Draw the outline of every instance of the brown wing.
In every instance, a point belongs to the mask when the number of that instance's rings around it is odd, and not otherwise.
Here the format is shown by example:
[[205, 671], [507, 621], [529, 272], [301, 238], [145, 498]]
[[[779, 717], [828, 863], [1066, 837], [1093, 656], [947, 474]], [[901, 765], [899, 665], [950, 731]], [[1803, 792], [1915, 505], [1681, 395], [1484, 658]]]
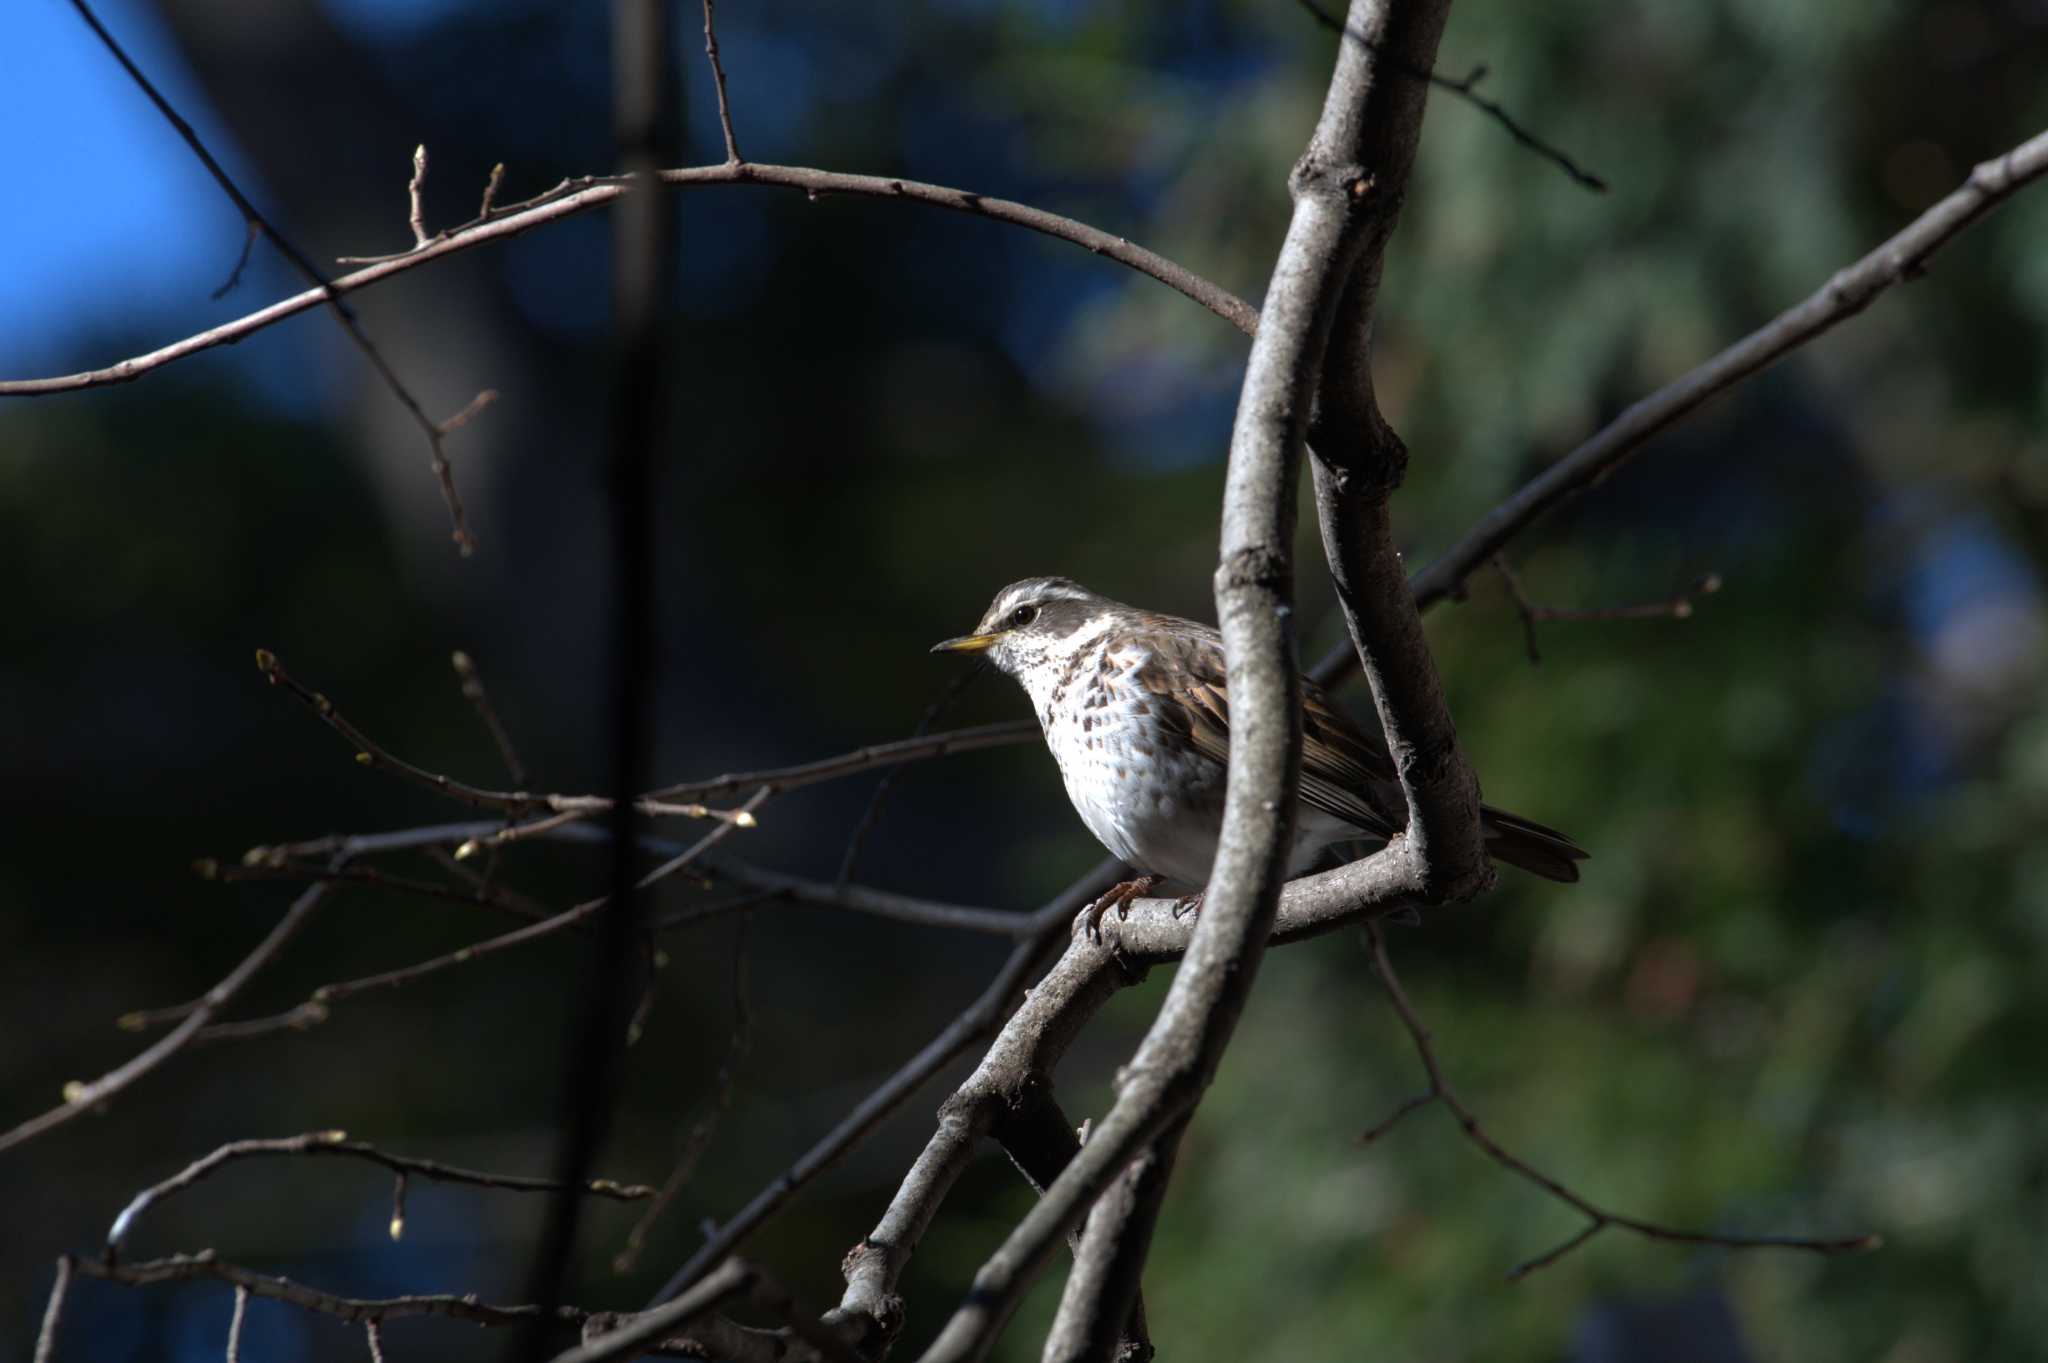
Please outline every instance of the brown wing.
[[[1154, 617], [1143, 641], [1153, 656], [1137, 673], [1138, 683], [1163, 699], [1166, 721], [1183, 730], [1194, 749], [1220, 763], [1227, 763], [1230, 722], [1225, 666], [1220, 637], [1209, 627], [1171, 617]], [[1371, 786], [1394, 781], [1395, 773], [1382, 742], [1373, 740], [1330, 703], [1320, 688], [1304, 680], [1304, 734], [1301, 797], [1306, 804], [1345, 821], [1376, 837], [1390, 837], [1399, 827], [1371, 803]]]

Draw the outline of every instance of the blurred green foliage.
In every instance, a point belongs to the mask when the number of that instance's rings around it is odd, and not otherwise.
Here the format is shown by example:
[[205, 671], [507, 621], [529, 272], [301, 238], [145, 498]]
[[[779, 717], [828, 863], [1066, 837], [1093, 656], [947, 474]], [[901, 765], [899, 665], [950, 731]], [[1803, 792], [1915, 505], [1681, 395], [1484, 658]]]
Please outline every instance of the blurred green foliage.
[[[1429, 625], [1488, 798], [1570, 830], [1595, 856], [1570, 890], [1506, 876], [1496, 896], [1394, 934], [1394, 954], [1461, 1091], [1499, 1140], [1606, 1207], [1727, 1232], [1881, 1233], [1882, 1252], [1842, 1259], [1695, 1252], [1610, 1231], [1523, 1283], [1503, 1275], [1576, 1230], [1576, 1217], [1486, 1160], [1434, 1109], [1361, 1150], [1354, 1139], [1423, 1081], [1353, 934], [1278, 951], [1184, 1152], [1146, 1284], [1163, 1357], [1934, 1360], [2037, 1358], [2048, 1329], [2048, 1009], [2038, 985], [2048, 946], [2048, 514], [2048, 191], [2034, 189], [1971, 230], [1920, 281], [1693, 419], [1511, 550], [1531, 596], [1557, 606], [1655, 600], [1714, 570], [1727, 584], [1689, 619], [1542, 625], [1532, 666], [1512, 602], [1489, 573]], [[443, 659], [470, 648], [545, 785], [601, 785], [602, 545], [594, 469], [604, 394], [602, 234], [584, 223], [365, 297], [364, 313], [440, 409], [491, 382], [507, 396], [455, 446], [484, 553], [466, 565], [448, 553], [421, 451], [340, 351], [333, 396], [282, 410], [232, 357], [208, 356], [130, 387], [0, 411], [0, 568], [16, 586], [0, 669], [9, 775], [0, 887], [0, 1086], [11, 1122], [128, 1053], [113, 1016], [205, 989], [275, 916], [283, 891], [194, 884], [182, 864], [280, 838], [463, 816], [367, 774], [247, 663], [264, 644], [395, 749], [435, 769], [499, 779]], [[1014, 577], [1060, 570], [1124, 598], [1203, 615], [1241, 337], [1176, 295], [1056, 243], [922, 209], [722, 190], [684, 197], [677, 443], [664, 496], [662, 773], [684, 776], [799, 759], [905, 733], [947, 675], [923, 654]], [[1463, 0], [1441, 58], [1614, 186], [1591, 196], [1474, 110], [1439, 94], [1387, 274], [1377, 338], [1380, 397], [1415, 456], [1396, 522], [1416, 564], [1621, 407], [1799, 298], [2048, 118], [2043, 15], [2020, 0], [1671, 6]], [[719, 11], [748, 155], [929, 178], [1040, 203], [1133, 237], [1256, 299], [1287, 214], [1283, 177], [1312, 123], [1335, 40], [1292, 4], [958, 3], [848, 9], [794, 0]], [[572, 944], [349, 1006], [310, 1035], [195, 1051], [98, 1120], [0, 1159], [0, 1190], [32, 1230], [1, 1254], [0, 1358], [25, 1356], [52, 1253], [86, 1247], [129, 1193], [226, 1139], [336, 1125], [413, 1153], [525, 1171], [545, 1167], [579, 950]], [[448, 5], [416, 23], [339, 1], [279, 7], [259, 70], [197, 2], [164, 6], [194, 71], [293, 221], [326, 250], [368, 250], [398, 230], [403, 157], [426, 135], [447, 222], [498, 158], [521, 192], [604, 165], [601, 10]], [[979, 989], [996, 946], [780, 907], [755, 923], [752, 1052], [705, 1166], [630, 1280], [609, 1273], [625, 1215], [593, 1209], [577, 1299], [625, 1307]], [[498, 1197], [443, 1194], [390, 1246], [375, 1181], [271, 1168], [165, 1207], [149, 1248], [215, 1248], [337, 1289], [519, 1292], [539, 1211]], [[890, 889], [1025, 908], [1094, 860], [1041, 752], [1014, 749], [907, 772], [861, 872]], [[657, 1181], [723, 1055], [731, 1020], [730, 924], [678, 935], [604, 1171]], [[757, 1238], [753, 1251], [819, 1302], [928, 1131], [937, 1085]], [[249, 1015], [287, 1006], [321, 982], [432, 955], [497, 927], [463, 909], [350, 893], [246, 1003]], [[906, 1281], [910, 1348], [929, 1336], [1030, 1194], [992, 1155], [953, 1194]], [[211, 1356], [227, 1308], [210, 1294], [87, 1292], [82, 1355]], [[746, 848], [764, 862], [830, 875], [866, 792], [855, 782], [778, 801]], [[1098, 1110], [1165, 980], [1120, 997], [1060, 1076], [1074, 1118]], [[600, 874], [587, 854], [537, 848], [508, 865], [533, 892], [570, 903]], [[274, 1351], [339, 1357], [356, 1338], [259, 1307]], [[1308, 517], [1299, 572], [1312, 653], [1336, 637]], [[103, 363], [191, 327], [138, 318], [136, 335], [89, 338], [77, 363]], [[1045, 1284], [1004, 1341], [1003, 1358], [1033, 1357], [1058, 1289]], [[425, 1323], [391, 1332], [417, 1351], [493, 1347]], [[708, 90], [690, 65], [693, 146], [713, 160]], [[1022, 713], [992, 682], [947, 722]]]

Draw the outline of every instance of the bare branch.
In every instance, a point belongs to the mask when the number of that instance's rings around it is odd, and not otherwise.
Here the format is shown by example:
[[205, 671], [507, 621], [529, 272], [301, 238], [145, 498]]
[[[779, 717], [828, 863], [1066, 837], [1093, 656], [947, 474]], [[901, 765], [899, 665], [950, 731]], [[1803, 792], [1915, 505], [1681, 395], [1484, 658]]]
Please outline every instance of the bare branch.
[[[207, 857], [193, 862], [194, 872], [203, 879], [229, 883], [276, 880], [353, 883], [370, 888], [442, 899], [469, 905], [493, 908], [532, 922], [549, 917], [549, 912], [534, 913], [524, 897], [491, 886], [475, 885], [468, 889], [391, 874], [374, 867], [361, 865], [325, 866], [292, 861], [276, 853], [281, 849], [250, 849], [271, 854], [258, 859], [226, 864]], [[180, 1005], [178, 1009], [131, 1013], [119, 1021], [124, 1030], [141, 1030], [173, 1010], [179, 1017], [190, 1008]]]
[[[1460, 79], [1448, 78], [1432, 69], [1415, 69], [1374, 45], [1374, 51], [1397, 70], [1408, 76], [1458, 96], [1497, 122], [1516, 142], [1555, 164], [1576, 183], [1596, 193], [1605, 193], [1609, 187], [1605, 180], [1581, 167], [1562, 150], [1540, 138], [1517, 121], [1499, 104], [1476, 93], [1476, 87], [1489, 71], [1482, 63]], [[1297, 0], [1320, 24], [1346, 38], [1373, 46], [1372, 39], [1321, 7], [1315, 0]]]
[[660, 1321], [653, 1319], [654, 1312], [626, 1318], [607, 1331], [587, 1337], [581, 1345], [556, 1355], [553, 1363], [597, 1363], [638, 1353], [643, 1346], [679, 1333], [726, 1302], [746, 1295], [759, 1280], [758, 1270], [737, 1260], [728, 1260], [671, 1303]]
[[[330, 1130], [307, 1133], [291, 1138], [241, 1140], [224, 1145], [178, 1173], [140, 1192], [112, 1222], [105, 1240], [107, 1259], [113, 1261], [130, 1231], [145, 1211], [168, 1195], [194, 1186], [225, 1165], [249, 1158], [269, 1156], [335, 1156], [375, 1163], [403, 1177], [416, 1175], [432, 1180], [501, 1190], [556, 1193], [571, 1190], [557, 1180], [498, 1174], [449, 1166], [436, 1161], [393, 1155], [369, 1143], [348, 1140], [346, 1132]], [[656, 1196], [655, 1188], [595, 1178], [577, 1186], [575, 1192], [623, 1201], [643, 1200]]]
[[[1003, 1027], [974, 1072], [941, 1107], [938, 1128], [901, 1183], [879, 1223], [845, 1260], [846, 1291], [832, 1319], [858, 1325], [857, 1343], [866, 1351], [892, 1338], [902, 1319], [894, 1287], [944, 1198], [983, 1136], [996, 1135], [1040, 1188], [1053, 1183], [1061, 1167], [1040, 1168], [1026, 1158], [1006, 1124], [1026, 1114], [1072, 1040], [1115, 992], [1138, 982], [1149, 967], [1182, 960], [1197, 929], [1175, 898], [1132, 900], [1128, 914], [1106, 918], [1101, 939], [1079, 932]], [[1386, 861], [1370, 858], [1289, 883], [1282, 893], [1269, 944], [1278, 945], [1324, 934], [1400, 904], [1405, 885], [1388, 877]], [[1111, 861], [1062, 896], [1067, 915], [1076, 912], [1116, 878], [1121, 864]]]
[[1081, 1235], [1075, 1261], [1041, 1357], [1050, 1363], [1145, 1363], [1154, 1353], [1145, 1331], [1139, 1295], [1140, 1279], [1180, 1142], [1188, 1126], [1185, 1120], [1169, 1129], [1133, 1161], [1091, 1208]]
[[[1033, 721], [1015, 721], [872, 746], [828, 759], [754, 773], [729, 774], [709, 780], [654, 789], [634, 802], [636, 810], [651, 817], [676, 816], [716, 820], [741, 827], [754, 827], [753, 810], [762, 799], [796, 788], [882, 766], [1019, 742], [1038, 735]], [[345, 717], [325, 694], [312, 690], [290, 675], [273, 652], [259, 648], [255, 654], [258, 668], [272, 685], [284, 688], [352, 746], [360, 765], [392, 773], [414, 784], [473, 807], [503, 810], [514, 819], [544, 809], [554, 813], [531, 823], [494, 826], [463, 842], [457, 856], [543, 833], [551, 833], [588, 816], [609, 812], [614, 807], [611, 797], [496, 790], [473, 785], [418, 766], [390, 752]], [[741, 809], [724, 811], [708, 808], [700, 800], [755, 786], [754, 799]], [[310, 855], [309, 849], [334, 845], [320, 841], [290, 845], [285, 851], [288, 856]], [[244, 864], [261, 860], [252, 851]]]
[[664, 930], [777, 898], [811, 906], [840, 908], [909, 923], [1019, 938], [1034, 935], [1033, 918], [1030, 914], [929, 901], [862, 886], [815, 881], [751, 865], [719, 861], [709, 867], [717, 875], [751, 891], [743, 899], [726, 904], [693, 905], [673, 911], [656, 925]]
[[714, 78], [719, 117], [726, 151], [726, 165], [737, 166], [743, 163], [737, 145], [728, 97], [727, 78], [722, 63], [714, 23], [715, 0], [703, 0], [705, 50]]
[[91, 1082], [74, 1081], [65, 1086], [63, 1105], [24, 1122], [0, 1136], [0, 1151], [5, 1151], [72, 1120], [117, 1096], [185, 1047], [237, 996], [246, 983], [271, 962], [303, 927], [327, 894], [329, 885], [314, 884], [298, 896], [270, 932], [223, 980], [212, 988], [173, 1031], [124, 1064]]
[[1654, 1240], [1740, 1250], [1769, 1248], [1802, 1250], [1826, 1256], [1877, 1249], [1883, 1242], [1876, 1234], [1823, 1238], [1733, 1235], [1676, 1229], [1604, 1209], [1505, 1149], [1492, 1138], [1452, 1086], [1436, 1054], [1431, 1033], [1406, 994], [1388, 954], [1384, 933], [1375, 921], [1366, 924], [1373, 968], [1385, 987], [1390, 1002], [1411, 1037], [1429, 1079], [1430, 1088], [1421, 1098], [1408, 1100], [1396, 1113], [1367, 1132], [1363, 1140], [1375, 1139], [1403, 1115], [1435, 1100], [1451, 1112], [1464, 1134], [1492, 1160], [1587, 1217], [1588, 1224], [1561, 1244], [1516, 1266], [1507, 1276], [1514, 1281], [1553, 1263], [1612, 1225]]
[[609, 897], [601, 897], [584, 902], [545, 920], [415, 964], [359, 978], [324, 985], [314, 990], [308, 1002], [323, 1008], [365, 992], [406, 986], [426, 977], [520, 946], [527, 945], [584, 923], [604, 908]]
[[[877, 783], [842, 857], [836, 881], [843, 885], [850, 880], [865, 842], [877, 822], [890, 790], [902, 771], [900, 765], [890, 767]], [[950, 682], [939, 698], [926, 708], [911, 736], [913, 740], [926, 737], [933, 726], [989, 668], [985, 657]]]
[[[528, 785], [526, 769], [508, 732], [499, 718], [472, 658], [465, 651], [457, 650], [451, 654], [451, 664], [459, 680], [463, 696], [470, 702], [498, 748], [510, 778], [517, 788]], [[468, 419], [466, 412], [451, 420], [451, 424]]]
[[416, 247], [425, 245], [429, 239], [424, 223], [423, 193], [428, 167], [428, 155], [425, 143], [417, 144], [413, 159], [413, 173], [408, 185], [409, 213], [408, 222], [414, 237]]
[[1035, 718], [1001, 722], [864, 747], [831, 758], [774, 769], [722, 775], [708, 780], [666, 786], [650, 791], [645, 798], [663, 800], [705, 800], [724, 797], [752, 787], [768, 787], [779, 793], [885, 766], [1040, 740], [1040, 728]]
[[244, 239], [234, 264], [225, 280], [209, 294], [209, 301], [218, 301], [234, 291], [239, 285], [253, 253], [254, 246], [261, 236], [261, 229], [253, 222], [246, 222], [245, 226]]
[[675, 1165], [650, 1204], [629, 1232], [625, 1242], [613, 1261], [614, 1271], [624, 1274], [633, 1270], [651, 1228], [691, 1178], [731, 1103], [740, 1065], [751, 1048], [752, 1020], [748, 978], [748, 941], [753, 915], [743, 914], [735, 936], [732, 963], [732, 998], [733, 1020], [725, 1054], [715, 1078], [713, 1093], [683, 1137]]
[[1460, 592], [1466, 580], [1526, 526], [1570, 496], [1598, 484], [1650, 440], [1701, 405], [1860, 312], [1891, 287], [1922, 275], [1942, 247], [2017, 191], [2048, 173], [2048, 131], [2043, 131], [1999, 157], [1977, 164], [1963, 184], [1873, 251], [1833, 275], [1809, 297], [1691, 371], [1630, 406], [1620, 416], [1485, 515], [1456, 545], [1414, 577], [1417, 601], [1425, 605]]
[[1709, 573], [1699, 578], [1687, 590], [1659, 601], [1598, 608], [1549, 607], [1534, 604], [1527, 595], [1518, 576], [1503, 554], [1496, 554], [1491, 560], [1508, 591], [1523, 625], [1527, 654], [1532, 665], [1541, 665], [1536, 626], [1539, 621], [1561, 621], [1584, 622], [1653, 618], [1688, 619], [1694, 612], [1696, 599], [1717, 593], [1723, 585], [1719, 574]]
[[[538, 1306], [503, 1306], [480, 1302], [474, 1294], [423, 1294], [381, 1299], [351, 1298], [329, 1293], [281, 1276], [264, 1275], [218, 1258], [210, 1249], [121, 1265], [71, 1256], [71, 1267], [86, 1276], [134, 1287], [213, 1278], [247, 1291], [251, 1296], [275, 1300], [348, 1321], [387, 1321], [404, 1317], [439, 1316], [490, 1326], [521, 1325], [544, 1319]], [[565, 1305], [545, 1317], [569, 1326], [578, 1325], [592, 1313]]]
[[[493, 165], [480, 201], [476, 221], [481, 222], [489, 220], [493, 214], [496, 195], [501, 186], [506, 168], [502, 161]], [[346, 261], [341, 263], [354, 263]]]
[[72, 1263], [69, 1255], [62, 1255], [56, 1262], [55, 1275], [34, 1350], [32, 1363], [52, 1363], [56, 1340], [61, 1323], [72, 1272]]
[[1368, 682], [1407, 805], [1402, 847], [1419, 896], [1426, 904], [1468, 899], [1492, 885], [1493, 873], [1483, 845], [1478, 781], [1463, 753], [1392, 532], [1388, 502], [1404, 476], [1408, 451], [1378, 409], [1372, 383], [1371, 340], [1383, 251], [1397, 224], [1426, 106], [1426, 87], [1411, 79], [1378, 79], [1382, 65], [1398, 76], [1429, 68], [1445, 17], [1447, 2], [1431, 14], [1419, 7], [1391, 4], [1355, 7], [1345, 51], [1362, 50], [1375, 76], [1374, 103], [1356, 121], [1331, 129], [1323, 158], [1338, 174], [1348, 174], [1354, 263], [1345, 275], [1320, 366], [1309, 432], [1317, 510], [1326, 557], [1351, 640]]
[[[836, 173], [811, 168], [744, 162], [740, 164], [682, 168], [658, 173], [658, 182], [673, 189], [749, 184], [797, 190], [813, 202], [836, 195], [925, 204], [1037, 231], [1118, 262], [1175, 289], [1247, 334], [1255, 329], [1259, 312], [1243, 299], [1162, 256], [1092, 226], [1033, 206], [955, 188], [898, 178]], [[337, 296], [353, 292], [452, 254], [506, 238], [623, 199], [633, 188], [616, 177], [589, 176], [567, 181], [523, 203], [490, 210], [489, 215], [444, 233], [427, 246], [376, 260], [353, 272], [229, 322], [103, 368], [58, 376], [0, 381], [0, 396], [35, 396], [124, 383], [193, 354], [237, 341]]]
[[755, 1195], [741, 1210], [716, 1229], [703, 1247], [672, 1276], [655, 1297], [657, 1304], [669, 1301], [732, 1250], [816, 1176], [832, 1166], [935, 1073], [999, 1026], [1026, 979], [1077, 912], [1114, 879], [1119, 864], [1109, 861], [1032, 915], [1033, 934], [1014, 948], [988, 986], [930, 1042], [895, 1071], [786, 1170]]
[[[85, 0], [71, 0], [75, 9], [129, 76], [193, 152], [245, 220], [252, 241], [260, 231], [314, 287], [301, 297], [306, 307], [322, 302], [328, 304], [343, 329], [425, 434], [430, 445], [432, 466], [451, 517], [452, 537], [465, 556], [473, 552], [475, 541], [468, 531], [445, 452], [445, 429], [433, 422], [361, 326], [352, 309], [340, 300], [344, 291], [273, 225], [235, 184], [189, 124], [138, 67], [99, 20]], [[415, 184], [425, 176], [425, 152], [422, 146], [415, 159]], [[239, 277], [248, 254], [248, 244], [222, 293], [231, 288]], [[10, 391], [38, 391], [0, 385], [0, 395]], [[417, 233], [417, 191], [415, 187], [415, 229]]]
[[248, 1287], [237, 1284], [234, 1290], [234, 1303], [225, 1353], [225, 1363], [240, 1363], [240, 1348], [242, 1331], [250, 1293]]
[[691, 864], [735, 829], [754, 826], [753, 814], [774, 792], [764, 785], [728, 818], [716, 821], [711, 829], [694, 843], [644, 875], [632, 886], [636, 890], [643, 890]]

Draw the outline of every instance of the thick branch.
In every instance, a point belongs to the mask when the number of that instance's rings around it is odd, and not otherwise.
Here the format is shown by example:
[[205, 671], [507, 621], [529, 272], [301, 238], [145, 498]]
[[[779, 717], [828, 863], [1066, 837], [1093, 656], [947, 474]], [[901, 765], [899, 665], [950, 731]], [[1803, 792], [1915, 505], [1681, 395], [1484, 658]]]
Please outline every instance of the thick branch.
[[1344, 45], [1362, 55], [1376, 78], [1357, 121], [1332, 130], [1319, 155], [1334, 163], [1350, 157], [1360, 169], [1356, 186], [1359, 258], [1345, 286], [1332, 338], [1324, 353], [1312, 430], [1316, 500], [1325, 550], [1347, 625], [1368, 681], [1408, 806], [1406, 847], [1425, 902], [1472, 897], [1493, 882], [1480, 831], [1478, 782], [1463, 754], [1392, 534], [1387, 502], [1405, 472], [1406, 451], [1377, 408], [1371, 380], [1371, 330], [1383, 252], [1399, 219], [1428, 91], [1403, 73], [1430, 68], [1447, 14], [1445, 2], [1381, 7], [1346, 31]]
[[1144, 1331], [1139, 1292], [1141, 1275], [1180, 1142], [1188, 1123], [1183, 1119], [1142, 1152], [1099, 1199], [1089, 1213], [1054, 1324], [1043, 1351], [1044, 1363], [1147, 1363], [1154, 1351]]

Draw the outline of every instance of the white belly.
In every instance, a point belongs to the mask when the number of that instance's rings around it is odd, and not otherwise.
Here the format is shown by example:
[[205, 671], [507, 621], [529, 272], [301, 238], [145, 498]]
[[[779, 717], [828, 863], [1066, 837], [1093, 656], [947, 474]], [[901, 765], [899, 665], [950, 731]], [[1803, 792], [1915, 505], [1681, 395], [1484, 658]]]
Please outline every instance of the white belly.
[[[1082, 723], [1054, 722], [1048, 697], [1035, 697], [1048, 746], [1060, 768], [1069, 799], [1085, 825], [1110, 853], [1139, 871], [1159, 874], [1192, 890], [1206, 885], [1218, 845], [1224, 804], [1226, 774], [1222, 764], [1182, 748], [1179, 736], [1168, 737], [1154, 707], [1168, 703], [1124, 682], [1116, 660], [1110, 660], [1105, 685], [1065, 699], [1062, 713], [1080, 712]], [[1290, 877], [1307, 869], [1327, 843], [1356, 835], [1356, 830], [1315, 810], [1302, 810], [1298, 818], [1294, 853], [1287, 872]], [[1101, 664], [1092, 658], [1080, 669], [1085, 676]]]

